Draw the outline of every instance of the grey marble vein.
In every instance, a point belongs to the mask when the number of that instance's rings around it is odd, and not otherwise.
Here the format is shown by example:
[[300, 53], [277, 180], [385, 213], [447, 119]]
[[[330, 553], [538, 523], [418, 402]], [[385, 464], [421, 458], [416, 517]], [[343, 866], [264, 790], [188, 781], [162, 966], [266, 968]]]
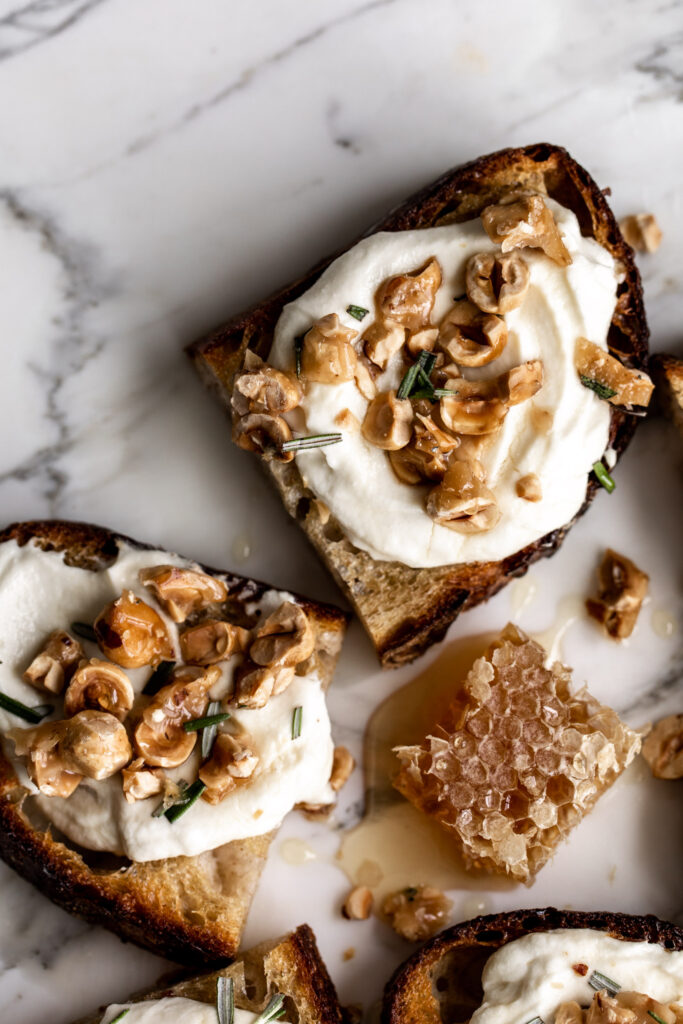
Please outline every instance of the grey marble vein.
[[30, 2], [21, 4], [0, 19], [0, 61], [13, 57], [59, 35], [80, 21], [106, 0], [30, 0]]
[[111, 293], [111, 286], [100, 279], [98, 255], [93, 247], [67, 237], [50, 215], [28, 204], [22, 195], [14, 190], [0, 190], [0, 200], [15, 219], [27, 229], [38, 234], [46, 250], [57, 260], [65, 276], [64, 315], [55, 322], [52, 365], [40, 367], [28, 361], [27, 366], [41, 382], [44, 395], [44, 405], [40, 413], [53, 429], [55, 440], [50, 444], [39, 448], [28, 457], [0, 474], [0, 484], [8, 480], [36, 480], [50, 515], [56, 515], [68, 476], [59, 465], [60, 458], [71, 449], [75, 441], [62, 395], [66, 380], [78, 374], [102, 349], [104, 340], [87, 336], [83, 326], [85, 312]]
[[662, 85], [664, 93], [671, 96], [679, 102], [683, 101], [683, 32], [668, 37], [666, 43], [660, 42], [653, 46], [649, 53], [635, 64], [636, 71], [651, 78]]

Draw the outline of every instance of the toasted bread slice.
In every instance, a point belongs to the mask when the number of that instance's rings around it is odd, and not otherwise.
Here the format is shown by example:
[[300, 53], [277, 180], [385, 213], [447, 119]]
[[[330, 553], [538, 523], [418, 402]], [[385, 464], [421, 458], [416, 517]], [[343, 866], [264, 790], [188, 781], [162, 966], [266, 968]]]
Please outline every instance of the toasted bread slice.
[[[182, 976], [164, 979], [153, 989], [126, 998], [121, 1002], [132, 1003], [172, 997], [180, 997], [215, 1005], [218, 977], [233, 978], [236, 1007], [256, 1013], [260, 1012], [275, 993], [285, 996], [285, 1018], [293, 1024], [341, 1024], [342, 1012], [335, 989], [318, 949], [314, 933], [308, 925], [302, 925], [288, 935], [275, 941], [263, 943], [244, 953], [227, 968], [193, 977]], [[99, 1024], [103, 1010], [82, 1019], [76, 1024]]]
[[656, 398], [657, 404], [662, 413], [670, 419], [683, 437], [683, 360], [668, 354], [658, 354], [653, 356], [650, 363], [653, 377], [656, 387]]
[[529, 933], [567, 928], [601, 930], [618, 939], [656, 943], [672, 950], [683, 950], [683, 929], [653, 916], [635, 916], [611, 912], [579, 912], [547, 908], [534, 910], [522, 910], [480, 917], [445, 930], [421, 947], [397, 969], [385, 989], [381, 1019], [383, 1024], [440, 1024], [444, 1021], [466, 1022], [482, 1002], [482, 971], [490, 955], [502, 946]]
[[[133, 862], [121, 857], [84, 850], [59, 835], [38, 816], [26, 789], [20, 784], [10, 761], [0, 753], [0, 857], [64, 909], [105, 927], [161, 955], [188, 964], [205, 964], [235, 956], [247, 915], [274, 833], [235, 841], [193, 857], [181, 856], [158, 861]], [[139, 548], [150, 547], [98, 526], [53, 520], [18, 523], [0, 531], [0, 544], [14, 539], [20, 546], [32, 541], [45, 549], [63, 552], [66, 563], [92, 572], [114, 562], [119, 539]], [[315, 631], [317, 667], [325, 685], [329, 685], [345, 630], [346, 616], [334, 607], [297, 597]], [[220, 573], [228, 588], [230, 601], [256, 601], [268, 588], [265, 584], [236, 575]]]
[[[440, 638], [459, 613], [489, 598], [514, 577], [522, 576], [532, 562], [557, 550], [574, 520], [501, 561], [456, 564], [416, 570], [396, 561], [378, 561], [352, 544], [334, 518], [321, 513], [294, 463], [263, 462], [291, 516], [296, 518], [355, 608], [373, 642], [383, 666], [396, 666], [409, 662]], [[401, 205], [367, 233], [432, 227], [476, 218], [483, 208], [513, 189], [528, 188], [547, 194], [576, 213], [583, 234], [597, 239], [625, 269], [608, 338], [610, 351], [635, 369], [646, 366], [648, 335], [639, 276], [632, 255], [598, 186], [564, 149], [544, 143], [521, 148], [503, 150], [452, 170]], [[242, 365], [247, 347], [267, 359], [277, 321], [284, 306], [310, 287], [334, 257], [320, 262], [305, 276], [191, 346], [188, 351], [202, 379], [229, 410], [233, 377]], [[621, 455], [634, 432], [635, 419], [612, 407], [610, 445]], [[599, 486], [591, 477], [579, 516], [585, 511]]]

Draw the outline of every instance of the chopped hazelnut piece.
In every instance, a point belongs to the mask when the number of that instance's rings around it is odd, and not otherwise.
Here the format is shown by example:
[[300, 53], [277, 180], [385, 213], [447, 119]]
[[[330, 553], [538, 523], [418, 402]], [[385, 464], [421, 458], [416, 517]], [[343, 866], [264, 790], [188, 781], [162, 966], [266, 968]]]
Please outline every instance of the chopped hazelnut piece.
[[246, 740], [228, 733], [219, 733], [213, 746], [211, 757], [199, 770], [199, 778], [207, 787], [201, 797], [212, 805], [221, 802], [238, 783], [251, 777], [257, 768], [259, 759]]
[[377, 393], [374, 372], [379, 372], [378, 368], [373, 372], [374, 364], [362, 353], [358, 358], [355, 369], [354, 377], [356, 385], [361, 394], [369, 401], [373, 399]]
[[261, 413], [279, 415], [291, 411], [300, 403], [302, 396], [302, 387], [296, 377], [270, 366], [263, 361], [251, 350], [247, 349], [243, 371], [235, 376], [231, 401], [232, 407], [239, 416], [248, 413]]
[[355, 767], [355, 760], [348, 749], [343, 746], [338, 746], [334, 748], [332, 771], [330, 778], [330, 786], [335, 792], [339, 792], [348, 780]]
[[360, 422], [352, 412], [348, 409], [344, 407], [334, 418], [334, 423], [343, 431], [354, 433], [360, 431]]
[[234, 693], [229, 702], [237, 707], [256, 708], [265, 707], [271, 697], [283, 692], [289, 685], [294, 678], [295, 670], [293, 666], [282, 666], [276, 665], [260, 666], [247, 659], [236, 669]]
[[[555, 1015], [555, 1019], [554, 1024], [584, 1024], [583, 1011], [580, 1005], [574, 1001], [569, 1001], [560, 1005]], [[575, 965], [572, 969], [576, 970]]]
[[451, 383], [447, 389], [452, 392], [452, 396], [441, 398], [439, 409], [442, 420], [446, 428], [456, 434], [481, 435], [493, 433], [498, 430], [508, 412], [508, 405], [500, 396], [498, 379], [473, 381], [462, 378]]
[[190, 614], [226, 600], [228, 595], [225, 583], [213, 576], [196, 570], [167, 565], [166, 564], [139, 571], [139, 578], [145, 587], [149, 588], [171, 619], [177, 623], [184, 622]]
[[373, 904], [373, 898], [371, 890], [365, 886], [356, 886], [348, 895], [342, 907], [342, 915], [349, 920], [365, 920], [369, 918], [372, 912]]
[[342, 326], [336, 314], [330, 314], [318, 320], [304, 336], [301, 357], [301, 377], [308, 381], [329, 384], [335, 384], [354, 379], [357, 359], [357, 354], [352, 344], [358, 332]]
[[392, 357], [403, 347], [406, 332], [403, 326], [390, 320], [380, 320], [373, 323], [366, 331], [364, 337], [364, 351], [368, 358], [377, 366], [384, 369]]
[[408, 887], [390, 895], [385, 899], [382, 909], [392, 927], [397, 934], [411, 942], [421, 941], [430, 937], [443, 927], [452, 905], [441, 890], [428, 886]]
[[460, 300], [455, 304], [442, 321], [439, 328], [438, 341], [439, 346], [456, 364], [467, 367], [478, 367], [486, 365], [498, 357], [507, 345], [507, 328], [503, 319], [493, 314], [483, 312], [468, 300]]
[[220, 670], [213, 666], [207, 668], [184, 666], [173, 671], [173, 682], [159, 690], [142, 713], [141, 718], [134, 731], [134, 741], [137, 752], [150, 766], [166, 768], [178, 767], [190, 756], [197, 740], [197, 732], [184, 732], [183, 723], [204, 716], [208, 702], [208, 692], [220, 678]]
[[643, 743], [642, 753], [656, 778], [667, 779], [678, 779], [683, 777], [683, 714], [673, 714], [658, 721]]
[[386, 451], [395, 451], [404, 447], [410, 441], [412, 430], [413, 410], [409, 399], [397, 399], [395, 390], [379, 393], [370, 403], [361, 427], [362, 434], [366, 441]]
[[315, 636], [307, 616], [300, 606], [290, 601], [285, 601], [255, 629], [255, 640], [251, 644], [249, 652], [252, 661], [257, 665], [265, 666], [294, 667], [310, 657], [315, 647]]
[[648, 591], [649, 576], [636, 567], [632, 561], [612, 549], [607, 549], [598, 570], [598, 599], [589, 598], [585, 603], [589, 614], [602, 624], [611, 637], [621, 640], [631, 635], [635, 626], [642, 603]]
[[64, 734], [65, 722], [50, 722], [30, 729], [16, 728], [9, 730], [7, 736], [14, 742], [16, 755], [28, 757], [26, 765], [28, 776], [42, 794], [49, 796], [69, 797], [83, 780], [83, 775], [67, 766], [58, 746]]
[[417, 358], [422, 351], [433, 351], [438, 337], [439, 331], [438, 327], [426, 327], [414, 332], [409, 333], [406, 346], [412, 357]]
[[606, 350], [585, 338], [577, 338], [575, 353], [575, 365], [582, 382], [604, 389], [604, 398], [612, 404], [648, 407], [654, 388], [653, 382], [646, 373], [626, 367]]
[[398, 451], [389, 453], [389, 460], [396, 476], [403, 483], [416, 484], [426, 481], [439, 482], [445, 474], [450, 454], [461, 445], [461, 440], [438, 427], [432, 417], [418, 412], [411, 441], [407, 446]]
[[413, 332], [428, 326], [437, 292], [442, 280], [441, 266], [436, 259], [431, 259], [422, 270], [389, 278], [377, 291], [377, 306], [381, 318], [394, 321]]
[[85, 657], [82, 645], [65, 631], [56, 630], [51, 633], [45, 646], [33, 660], [23, 674], [23, 679], [38, 689], [55, 694], [60, 694], [76, 669], [81, 659]]
[[544, 378], [542, 361], [537, 359], [528, 361], [515, 367], [504, 373], [497, 379], [502, 396], [509, 406], [516, 405], [533, 397], [539, 392], [542, 387]]
[[100, 780], [108, 778], [120, 770], [131, 760], [132, 750], [125, 727], [116, 717], [105, 712], [94, 710], [83, 710], [63, 723], [63, 730], [59, 740], [58, 751], [67, 769], [94, 780]]
[[530, 502], [537, 502], [543, 499], [542, 488], [540, 479], [537, 474], [532, 472], [523, 476], [516, 481], [515, 489], [518, 497]]
[[235, 444], [247, 451], [258, 453], [267, 461], [277, 461], [285, 463], [292, 461], [293, 457], [292, 452], [282, 450], [282, 444], [292, 439], [291, 429], [287, 423], [282, 417], [269, 414], [263, 414], [251, 413], [236, 419], [233, 425], [232, 438]]
[[426, 512], [437, 524], [461, 533], [472, 533], [488, 531], [499, 521], [500, 513], [493, 494], [485, 484], [480, 467], [475, 463], [453, 461], [449, 466], [442, 482], [430, 491], [426, 499]]
[[249, 631], [226, 621], [210, 619], [184, 630], [179, 637], [180, 647], [183, 660], [188, 664], [208, 665], [227, 660], [234, 654], [246, 650], [249, 637]]
[[118, 666], [93, 657], [88, 661], [83, 661], [68, 686], [64, 698], [64, 714], [68, 717], [75, 716], [78, 712], [88, 709], [99, 710], [112, 714], [120, 721], [124, 720], [133, 706], [134, 690], [126, 673]]
[[649, 212], [626, 216], [619, 224], [622, 234], [629, 245], [638, 252], [654, 253], [659, 247], [663, 236], [655, 216]]
[[145, 765], [143, 759], [138, 758], [122, 769], [122, 786], [125, 799], [129, 804], [163, 793], [165, 784], [165, 774], [160, 768], [150, 768]]
[[494, 314], [504, 314], [519, 307], [522, 303], [529, 284], [529, 270], [525, 260], [516, 251], [506, 254], [482, 253], [476, 254], [469, 259], [466, 266], [466, 289], [469, 300], [482, 311]]
[[101, 651], [114, 663], [125, 668], [134, 668], [157, 663], [172, 658], [173, 649], [164, 623], [158, 612], [135, 595], [132, 590], [127, 590], [117, 599], [106, 606], [97, 617], [94, 623], [94, 629]]
[[571, 264], [572, 258], [563, 241], [554, 218], [541, 195], [513, 192], [500, 200], [497, 204], [485, 207], [480, 216], [485, 230], [492, 241], [501, 245], [503, 253], [522, 247], [541, 248], [557, 265], [564, 266]]

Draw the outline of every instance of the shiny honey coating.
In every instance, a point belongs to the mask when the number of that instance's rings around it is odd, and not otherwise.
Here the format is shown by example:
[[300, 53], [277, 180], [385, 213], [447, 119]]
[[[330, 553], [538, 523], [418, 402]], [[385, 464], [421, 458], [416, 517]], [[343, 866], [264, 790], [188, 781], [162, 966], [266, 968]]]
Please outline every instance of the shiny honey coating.
[[558, 662], [546, 668], [544, 649], [513, 625], [508, 625], [483, 658], [477, 659], [449, 710], [420, 745], [395, 748], [402, 767], [393, 785], [417, 807], [434, 818], [457, 840], [467, 867], [482, 868], [528, 883], [553, 853], [557, 845], [593, 806], [640, 749], [641, 737], [622, 722], [614, 711], [600, 703], [584, 689], [574, 695], [570, 688], [571, 672]]

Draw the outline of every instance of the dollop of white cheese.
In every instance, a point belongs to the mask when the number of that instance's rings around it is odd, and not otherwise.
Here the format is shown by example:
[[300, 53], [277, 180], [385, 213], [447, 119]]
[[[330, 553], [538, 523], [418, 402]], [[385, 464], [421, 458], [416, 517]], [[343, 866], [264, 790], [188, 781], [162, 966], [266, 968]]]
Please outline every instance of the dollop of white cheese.
[[[239, 786], [216, 806], [200, 799], [172, 824], [164, 817], [151, 817], [160, 799], [155, 797], [129, 804], [123, 796], [121, 774], [98, 782], [85, 778], [69, 798], [34, 796], [43, 814], [72, 841], [88, 849], [124, 855], [137, 862], [186, 855], [190, 857], [232, 841], [262, 835], [279, 826], [286, 814], [298, 803], [327, 804], [335, 797], [329, 785], [333, 754], [330, 722], [320, 678], [315, 673], [296, 677], [283, 693], [271, 699], [264, 709], [231, 709], [230, 727], [245, 730], [259, 759], [257, 771], [247, 784]], [[0, 545], [0, 691], [29, 706], [45, 703], [56, 704], [52, 719], [61, 718], [61, 699], [41, 693], [22, 680], [22, 673], [54, 629], [68, 629], [73, 621], [92, 622], [105, 605], [129, 588], [159, 612], [178, 651], [178, 626], [170, 620], [138, 580], [139, 569], [161, 564], [172, 564], [199, 569], [198, 565], [163, 551], [138, 550], [121, 542], [117, 559], [109, 568], [94, 572], [64, 564], [61, 554], [10, 541]], [[15, 716], [0, 710], [0, 727], [5, 755], [10, 758], [21, 781], [34, 795], [38, 792], [29, 780], [22, 760], [14, 756], [14, 744], [4, 736], [8, 729], [30, 726]], [[199, 740], [193, 754], [181, 767], [166, 772], [172, 780], [195, 781], [199, 764]], [[218, 664], [222, 675], [210, 695], [217, 700], [230, 689], [236, 659]], [[263, 615], [269, 614], [292, 595], [268, 590], [257, 604]], [[152, 669], [125, 670], [137, 694], [143, 689]], [[300, 738], [292, 739], [292, 718], [295, 707], [302, 707]], [[81, 640], [87, 657], [103, 657], [96, 644]]]
[[[158, 1000], [148, 1000], [136, 1003], [111, 1004], [106, 1010], [102, 1018], [101, 1024], [110, 1024], [123, 1010], [128, 1010], [125, 1017], [126, 1024], [216, 1024], [217, 1018], [215, 1005], [181, 997], [168, 997]], [[234, 1024], [253, 1024], [257, 1017], [255, 1013], [235, 1007], [234, 1014]]]
[[[548, 1024], [552, 1024], [554, 1015], [561, 1004], [573, 1000], [584, 1006], [589, 1005], [595, 993], [587, 981], [593, 971], [601, 972], [626, 990], [639, 992], [664, 1003], [683, 1002], [683, 952], [670, 951], [657, 944], [619, 940], [603, 932], [590, 929], [559, 929], [554, 931], [532, 933], [507, 944], [494, 953], [486, 963], [482, 977], [483, 1001], [471, 1018], [471, 1024], [517, 1024], [539, 1017]], [[578, 974], [573, 965], [587, 965], [586, 975]]]
[[[493, 377], [527, 360], [542, 359], [545, 384], [533, 399], [513, 407], [481, 459], [502, 516], [494, 528], [485, 533], [462, 534], [435, 524], [423, 509], [426, 487], [405, 485], [396, 478], [384, 452], [365, 441], [358, 430], [343, 429], [343, 443], [295, 455], [306, 485], [329, 506], [352, 542], [378, 560], [394, 560], [416, 567], [503, 559], [570, 521], [582, 506], [592, 465], [603, 455], [609, 439], [610, 406], [580, 384], [574, 364], [575, 340], [581, 335], [604, 347], [615, 305], [618, 276], [613, 256], [593, 239], [582, 236], [574, 213], [551, 200], [547, 200], [573, 261], [569, 267], [560, 267], [539, 250], [519, 250], [529, 267], [530, 284], [521, 307], [505, 315], [509, 338], [503, 354], [481, 370], [463, 370], [464, 377]], [[456, 298], [464, 293], [465, 264], [470, 255], [497, 250], [478, 220], [423, 230], [373, 234], [336, 259], [311, 288], [285, 307], [277, 323], [269, 361], [278, 368], [293, 369], [294, 340], [321, 316], [337, 312], [343, 325], [363, 332], [372, 321], [372, 313], [360, 323], [345, 312], [350, 303], [374, 310], [375, 291], [388, 277], [417, 270], [435, 256], [442, 267], [443, 281], [437, 297], [431, 322], [438, 325]], [[337, 385], [308, 383], [302, 405], [308, 435], [341, 430], [334, 418], [348, 408], [361, 423], [368, 405], [353, 381]], [[541, 483], [543, 499], [533, 504], [516, 495], [515, 482], [527, 473], [536, 473]], [[397, 386], [395, 359], [378, 382], [379, 389]], [[546, 432], [539, 428], [539, 411], [550, 411], [553, 426]]]

